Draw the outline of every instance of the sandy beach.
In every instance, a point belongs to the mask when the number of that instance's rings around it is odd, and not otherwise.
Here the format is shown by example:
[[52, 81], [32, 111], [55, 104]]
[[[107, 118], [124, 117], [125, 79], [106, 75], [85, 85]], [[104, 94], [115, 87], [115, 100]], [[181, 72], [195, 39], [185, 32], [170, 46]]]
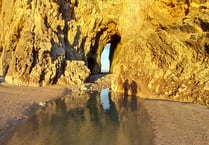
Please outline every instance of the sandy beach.
[[61, 86], [40, 87], [26, 87], [20, 86], [22, 87], [16, 86], [12, 86], [5, 83], [1, 83], [0, 86], [0, 145], [2, 145], [9, 134], [18, 124], [27, 119], [32, 111], [39, 107], [39, 104], [45, 104], [43, 103], [60, 97], [72, 91], [69, 88]]
[[[188, 103], [184, 103], [168, 101], [156, 100], [150, 100], [146, 99], [142, 102], [149, 115], [152, 123], [152, 127], [155, 135], [154, 141], [156, 145], [209, 145], [208, 141], [209, 139], [209, 111], [206, 107], [194, 104]], [[70, 88], [60, 86], [42, 87], [25, 87], [11, 86], [1, 82], [0, 87], [0, 145], [3, 145], [6, 139], [18, 124], [25, 121], [29, 117], [31, 112], [35, 110], [39, 105], [37, 104], [42, 104], [45, 102], [58, 98], [67, 94], [71, 92]]]
[[149, 116], [151, 117], [152, 127], [154, 131], [155, 138], [154, 141], [156, 145], [209, 145], [209, 110], [205, 106], [201, 106], [196, 104], [188, 103], [183, 103], [170, 101], [152, 100], [145, 100], [143, 104], [144, 104], [144, 106], [148, 112]]

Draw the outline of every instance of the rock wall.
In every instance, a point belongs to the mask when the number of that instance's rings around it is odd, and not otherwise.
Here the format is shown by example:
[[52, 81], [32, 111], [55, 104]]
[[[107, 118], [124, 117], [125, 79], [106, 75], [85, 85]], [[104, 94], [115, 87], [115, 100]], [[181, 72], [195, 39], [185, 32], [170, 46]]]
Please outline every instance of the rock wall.
[[[209, 99], [208, 66], [209, 45], [208, 41], [209, 35], [209, 21], [208, 12], [209, 2], [206, 0], [116, 0], [89, 0], [85, 1], [77, 0], [2, 0], [0, 4], [0, 9], [1, 25], [0, 29], [1, 33], [0, 41], [1, 67], [2, 72], [7, 82], [15, 84], [38, 85], [43, 85], [72, 83], [73, 77], [78, 78], [76, 82], [82, 83], [90, 74], [89, 68], [92, 74], [100, 72], [100, 55], [105, 45], [109, 42], [112, 44], [111, 53], [111, 71], [114, 76], [112, 82], [112, 90], [122, 92], [127, 88], [129, 94], [136, 94], [142, 97], [163, 98], [207, 104]], [[78, 81], [81, 75], [82, 77], [81, 81]], [[68, 69], [76, 67], [76, 69]]]
[[[8, 83], [20, 85], [30, 85], [34, 86], [54, 84], [61, 81], [59, 79], [63, 80], [63, 75], [66, 74], [65, 71], [69, 71], [73, 72], [75, 70], [66, 70], [67, 61], [83, 61], [83, 65], [79, 65], [81, 72], [78, 76], [85, 76], [82, 82], [89, 76], [90, 72], [88, 69], [89, 67], [92, 73], [96, 73], [100, 72], [100, 55], [103, 48], [112, 37], [118, 33], [116, 26], [118, 24], [113, 20], [118, 19], [119, 15], [107, 14], [111, 11], [115, 13], [121, 8], [117, 5], [117, 9], [109, 10], [109, 8], [115, 5], [115, 2], [97, 1], [59, 0], [45, 0], [41, 1], [37, 0], [1, 0], [1, 32], [0, 47], [1, 56], [0, 63], [1, 73], [5, 78]], [[72, 77], [69, 81], [65, 80], [65, 81], [61, 83], [68, 82], [73, 79]]]
[[[155, 0], [145, 9], [141, 9], [141, 13], [134, 15], [137, 18], [129, 18], [129, 25], [134, 28], [125, 31], [126, 35], [122, 35], [120, 52], [113, 62], [114, 63], [112, 68], [115, 75], [116, 79], [112, 81], [112, 90], [122, 92], [126, 89], [129, 83], [129, 90], [127, 93], [137, 94], [142, 97], [159, 98], [193, 102], [203, 104], [208, 104], [209, 96], [208, 98], [209, 91], [208, 74], [209, 76], [208, 63], [209, 54], [208, 47], [209, 40], [208, 33], [209, 20], [208, 13], [208, 8], [209, 4], [208, 1], [179, 1]], [[136, 25], [136, 20], [141, 18], [142, 23], [140, 25]], [[136, 27], [140, 27], [137, 30]]]
[[[1, 63], [2, 73], [5, 77], [5, 79], [8, 83], [24, 85], [32, 85], [34, 86], [54, 84], [61, 81], [58, 79], [70, 71], [72, 72], [76, 69], [67, 69], [68, 63], [79, 64], [80, 74], [75, 73], [74, 77], [80, 76], [80, 75], [85, 77], [80, 80], [84, 81], [88, 77], [90, 72], [84, 63], [74, 63], [74, 61], [85, 61], [84, 56], [84, 42], [80, 42], [80, 36], [83, 41], [85, 36], [81, 37], [80, 26], [74, 25], [75, 21], [74, 7], [76, 7], [76, 2], [58, 1], [54, 1], [46, 0], [42, 1], [36, 0], [19, 0], [15, 1], [11, 0], [7, 1], [3, 0], [1, 10], [1, 17], [2, 23], [1, 32], [3, 32], [0, 39], [2, 49], [1, 56]], [[70, 82], [71, 78], [68, 79], [63, 82]]]

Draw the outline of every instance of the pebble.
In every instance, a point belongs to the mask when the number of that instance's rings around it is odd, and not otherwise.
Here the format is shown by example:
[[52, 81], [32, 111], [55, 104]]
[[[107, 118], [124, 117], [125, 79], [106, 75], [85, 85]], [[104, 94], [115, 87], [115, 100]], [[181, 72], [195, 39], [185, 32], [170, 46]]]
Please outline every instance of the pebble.
[[46, 103], [44, 102], [39, 102], [39, 104], [41, 107], [45, 107], [46, 105]]

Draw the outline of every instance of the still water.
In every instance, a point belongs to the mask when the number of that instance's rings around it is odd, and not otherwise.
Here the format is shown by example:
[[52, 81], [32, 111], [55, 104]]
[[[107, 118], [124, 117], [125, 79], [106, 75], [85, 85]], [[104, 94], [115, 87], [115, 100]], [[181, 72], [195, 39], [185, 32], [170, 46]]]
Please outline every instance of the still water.
[[32, 118], [15, 130], [8, 142], [7, 145], [153, 145], [153, 135], [150, 121], [144, 108], [143, 107], [143, 100], [138, 99], [136, 96], [126, 96], [118, 94], [109, 93], [109, 89], [104, 89], [101, 93], [85, 94], [72, 94], [52, 102], [48, 103], [46, 107], [36, 111]]

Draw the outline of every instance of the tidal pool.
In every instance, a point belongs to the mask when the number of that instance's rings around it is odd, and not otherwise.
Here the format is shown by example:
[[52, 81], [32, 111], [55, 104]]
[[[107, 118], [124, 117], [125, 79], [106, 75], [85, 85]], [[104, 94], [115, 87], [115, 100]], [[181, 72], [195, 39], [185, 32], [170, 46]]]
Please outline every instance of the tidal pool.
[[6, 145], [153, 145], [153, 135], [150, 121], [147, 115], [146, 111], [143, 107], [143, 100], [139, 99], [135, 96], [125, 96], [121, 94], [109, 93], [109, 89], [104, 89], [101, 93], [85, 94], [70, 94], [67, 96], [47, 104], [47, 106], [36, 111], [34, 115], [26, 122], [16, 129], [8, 141]]

